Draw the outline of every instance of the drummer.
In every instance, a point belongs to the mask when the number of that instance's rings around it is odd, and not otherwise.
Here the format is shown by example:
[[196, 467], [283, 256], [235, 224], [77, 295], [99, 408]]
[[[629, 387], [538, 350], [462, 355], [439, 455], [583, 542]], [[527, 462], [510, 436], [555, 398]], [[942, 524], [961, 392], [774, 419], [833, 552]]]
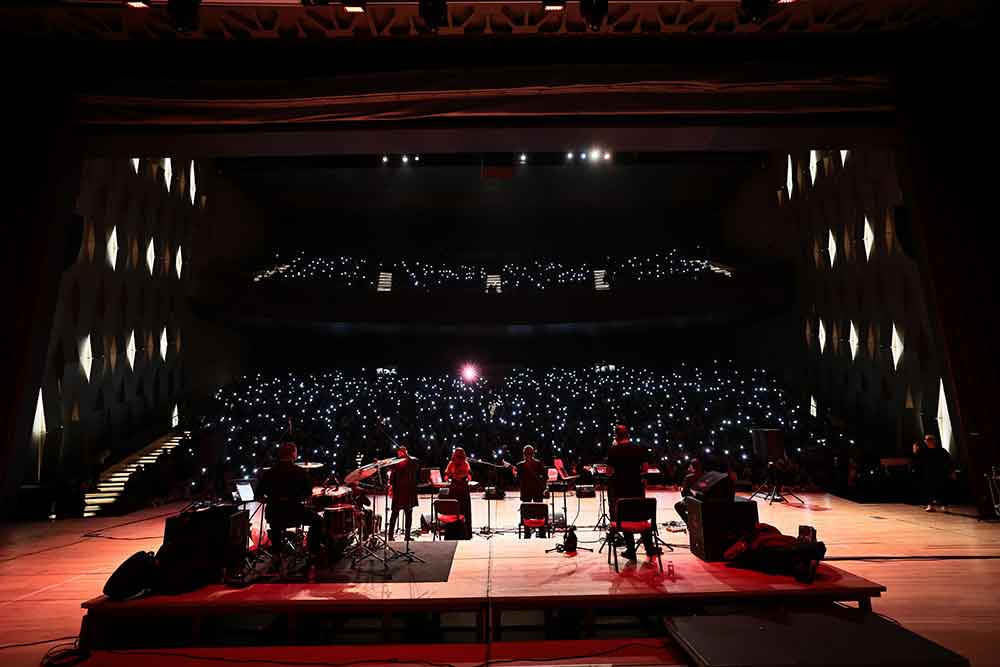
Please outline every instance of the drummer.
[[[270, 526], [282, 528], [309, 525], [307, 543], [310, 553], [315, 554], [321, 549], [322, 519], [318, 514], [306, 508], [303, 502], [311, 497], [312, 489], [312, 482], [307, 471], [295, 464], [297, 456], [297, 446], [292, 442], [285, 442], [280, 445], [278, 453], [279, 461], [276, 465], [264, 471], [260, 478], [257, 488], [258, 495], [263, 496], [266, 504], [265, 511], [265, 518]], [[270, 534], [271, 544], [276, 547], [281, 544], [281, 535]]]
[[411, 538], [413, 508], [418, 505], [417, 487], [418, 475], [420, 467], [417, 460], [409, 456], [405, 446], [401, 445], [396, 450], [397, 457], [402, 460], [391, 467], [390, 478], [390, 492], [392, 496], [392, 511], [389, 523], [389, 540], [394, 539], [398, 515], [402, 510], [404, 517], [404, 539], [408, 542]]

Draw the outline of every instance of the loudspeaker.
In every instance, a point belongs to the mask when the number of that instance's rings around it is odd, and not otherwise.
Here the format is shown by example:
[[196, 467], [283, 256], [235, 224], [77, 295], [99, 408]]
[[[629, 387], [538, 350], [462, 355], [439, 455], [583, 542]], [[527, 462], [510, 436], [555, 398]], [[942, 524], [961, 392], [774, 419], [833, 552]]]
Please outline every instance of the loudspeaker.
[[157, 554], [161, 570], [161, 591], [171, 593], [190, 591], [207, 584], [221, 582], [225, 570], [238, 568], [245, 558], [249, 539], [249, 514], [247, 510], [236, 510], [235, 505], [218, 505], [184, 513], [166, 519], [164, 542]]
[[135, 596], [158, 587], [158, 570], [156, 560], [152, 552], [137, 552], [124, 561], [113, 573], [104, 586], [103, 593], [108, 597], [115, 600], [121, 600]]
[[579, 498], [592, 498], [596, 497], [596, 494], [594, 485], [576, 485], [576, 496]]
[[693, 497], [689, 497], [684, 500], [688, 511], [687, 525], [690, 541], [690, 551], [704, 561], [722, 561], [725, 550], [755, 527], [758, 522], [758, 515], [756, 502], [742, 498], [738, 498], [731, 502], [703, 502]]
[[505, 498], [505, 491], [502, 487], [487, 486], [484, 490], [484, 494], [483, 498], [487, 500], [500, 500]]
[[691, 485], [691, 490], [694, 496], [703, 501], [732, 501], [735, 496], [735, 483], [728, 473], [714, 471], [705, 473]]
[[762, 429], [752, 429], [751, 433], [753, 450], [756, 456], [765, 461], [772, 461], [784, 458], [785, 453], [784, 444], [784, 432], [780, 429]]

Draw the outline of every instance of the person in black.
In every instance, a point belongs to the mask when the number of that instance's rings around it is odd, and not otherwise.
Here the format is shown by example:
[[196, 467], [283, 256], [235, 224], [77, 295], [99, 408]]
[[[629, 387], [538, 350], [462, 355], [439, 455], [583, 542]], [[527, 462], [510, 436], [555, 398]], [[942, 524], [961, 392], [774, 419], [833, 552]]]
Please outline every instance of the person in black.
[[[534, 457], [534, 449], [530, 444], [523, 448], [524, 459], [513, 467], [513, 473], [518, 478], [520, 489], [520, 502], [542, 502], [547, 482], [547, 472], [545, 466]], [[531, 528], [525, 526], [525, 538], [531, 538]]]
[[944, 501], [947, 484], [949, 479], [955, 479], [956, 475], [951, 457], [947, 450], [940, 446], [936, 437], [929, 434], [924, 437], [924, 448], [918, 442], [913, 445], [914, 458], [922, 473], [924, 490], [927, 497], [927, 505], [924, 511], [931, 512], [936, 511], [936, 507], [943, 511], [948, 511], [947, 505]]
[[691, 460], [681, 488], [681, 500], [676, 503], [674, 507], [683, 522], [687, 525], [688, 517], [688, 513], [685, 499], [692, 494], [692, 487], [704, 474], [705, 470], [700, 459], [696, 457]]
[[283, 529], [303, 525], [308, 526], [307, 543], [310, 553], [317, 554], [322, 544], [322, 518], [303, 504], [305, 500], [311, 497], [313, 485], [310, 477], [306, 470], [296, 465], [297, 449], [295, 443], [285, 442], [279, 448], [279, 462], [263, 472], [257, 486], [257, 495], [266, 503], [265, 518], [271, 528], [269, 534], [272, 546], [277, 547], [281, 544], [281, 536], [274, 533], [274, 527]]
[[[648, 451], [631, 442], [627, 427], [623, 425], [617, 425], [615, 441], [608, 453], [608, 463], [613, 471], [609, 489], [610, 512], [612, 521], [617, 521], [617, 500], [625, 498], [645, 498], [645, 488], [641, 474], [648, 468]], [[640, 535], [647, 555], [656, 555], [660, 551], [653, 543], [651, 531], [645, 531]], [[625, 556], [629, 560], [636, 560], [636, 549], [634, 539], [631, 533], [624, 533], [626, 548]]]
[[389, 525], [389, 533], [390, 539], [394, 539], [398, 515], [402, 510], [404, 517], [404, 540], [409, 541], [411, 536], [413, 509], [418, 504], [417, 487], [420, 466], [416, 459], [409, 457], [408, 452], [405, 446], [398, 446], [396, 453], [397, 457], [404, 460], [391, 468], [390, 486], [392, 497], [392, 510]]

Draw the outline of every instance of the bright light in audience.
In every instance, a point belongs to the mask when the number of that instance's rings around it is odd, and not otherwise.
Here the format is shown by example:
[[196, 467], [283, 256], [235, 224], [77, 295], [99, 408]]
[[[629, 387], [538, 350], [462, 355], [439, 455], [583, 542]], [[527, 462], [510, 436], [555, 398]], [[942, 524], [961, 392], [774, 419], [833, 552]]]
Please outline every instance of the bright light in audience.
[[468, 383], [472, 383], [479, 379], [479, 370], [474, 364], [465, 364], [462, 368], [461, 373], [463, 380]]
[[566, 157], [567, 160], [572, 160], [573, 158], [573, 153], [571, 152], [567, 152]]
[[383, 155], [381, 159], [382, 163], [388, 163], [389, 160], [388, 156]]

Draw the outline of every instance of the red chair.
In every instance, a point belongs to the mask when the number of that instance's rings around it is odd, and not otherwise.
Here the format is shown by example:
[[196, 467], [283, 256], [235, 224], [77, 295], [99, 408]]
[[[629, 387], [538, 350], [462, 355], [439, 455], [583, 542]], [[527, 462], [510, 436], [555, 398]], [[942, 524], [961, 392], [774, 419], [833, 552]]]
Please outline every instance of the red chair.
[[518, 527], [518, 538], [522, 537], [522, 527], [526, 533], [530, 530], [537, 530], [539, 537], [545, 537], [548, 533], [549, 524], [548, 519], [548, 504], [537, 502], [525, 502], [520, 505], [520, 514], [521, 518]]
[[455, 525], [464, 526], [465, 520], [465, 516], [461, 514], [461, 510], [458, 500], [454, 499], [439, 499], [432, 503], [432, 512], [433, 516], [432, 527], [432, 539], [437, 539], [438, 534], [445, 534], [449, 527]]
[[[608, 563], [611, 564], [613, 553], [615, 571], [619, 572], [617, 549], [613, 547], [616, 536], [620, 533], [640, 534], [649, 532], [654, 546], [656, 546], [658, 535], [656, 517], [656, 498], [622, 498], [617, 500], [615, 507], [615, 519], [609, 523], [607, 542], [609, 546]], [[663, 573], [662, 557], [661, 553], [656, 553], [660, 572]]]

